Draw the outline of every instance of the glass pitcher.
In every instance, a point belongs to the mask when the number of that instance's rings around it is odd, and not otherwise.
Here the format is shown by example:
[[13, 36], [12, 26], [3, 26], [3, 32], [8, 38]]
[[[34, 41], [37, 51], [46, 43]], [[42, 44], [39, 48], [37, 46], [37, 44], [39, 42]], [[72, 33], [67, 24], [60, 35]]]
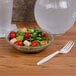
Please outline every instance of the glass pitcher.
[[72, 27], [75, 21], [74, 17], [75, 19], [76, 17], [75, 18], [76, 12], [74, 12], [76, 7], [76, 0], [37, 0], [35, 6], [35, 12], [34, 10], [36, 20], [40, 27], [44, 30], [51, 34], [58, 35], [63, 34]]
[[4, 37], [6, 32], [10, 29], [11, 22], [12, 18], [12, 10], [13, 4], [13, 0], [0, 0], [0, 37]]

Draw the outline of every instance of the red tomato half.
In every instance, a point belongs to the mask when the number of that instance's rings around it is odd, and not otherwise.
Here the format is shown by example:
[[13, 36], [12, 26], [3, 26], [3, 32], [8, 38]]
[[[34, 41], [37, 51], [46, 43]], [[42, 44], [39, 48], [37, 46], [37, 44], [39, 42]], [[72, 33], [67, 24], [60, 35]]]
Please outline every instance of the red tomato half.
[[14, 31], [11, 31], [9, 35], [11, 39], [12, 38], [15, 38], [16, 34]]
[[48, 34], [46, 32], [45, 34], [44, 32], [43, 37], [48, 38]]
[[23, 42], [20, 40], [18, 41], [17, 41], [13, 44], [21, 46], [23, 45]]
[[24, 36], [25, 39], [29, 39], [31, 36], [31, 34], [30, 33], [26, 33]]
[[30, 46], [32, 47], [36, 47], [38, 44], [38, 42], [37, 41], [33, 41]]

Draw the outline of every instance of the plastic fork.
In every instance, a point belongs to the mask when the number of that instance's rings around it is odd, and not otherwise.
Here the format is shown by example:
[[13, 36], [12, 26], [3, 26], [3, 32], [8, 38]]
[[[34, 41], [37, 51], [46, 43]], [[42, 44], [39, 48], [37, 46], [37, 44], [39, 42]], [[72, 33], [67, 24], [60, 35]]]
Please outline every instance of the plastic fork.
[[71, 41], [67, 41], [69, 42], [59, 51], [57, 51], [52, 54], [51, 54], [38, 62], [37, 65], [40, 65], [44, 63], [45, 62], [46, 62], [55, 56], [60, 53], [65, 54], [67, 54], [69, 51], [70, 53], [70, 51], [74, 45], [75, 43], [76, 42], [69, 40]]

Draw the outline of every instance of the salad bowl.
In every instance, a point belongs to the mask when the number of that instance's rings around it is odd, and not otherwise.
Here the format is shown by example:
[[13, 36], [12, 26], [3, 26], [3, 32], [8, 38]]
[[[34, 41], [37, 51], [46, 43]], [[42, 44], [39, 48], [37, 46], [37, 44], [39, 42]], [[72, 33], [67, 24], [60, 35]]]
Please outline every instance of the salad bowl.
[[[20, 46], [10, 42], [12, 40], [9, 40], [9, 36], [11, 31], [9, 31], [6, 35], [6, 40], [9, 44], [9, 45], [13, 47], [19, 51], [25, 53], [37, 53], [42, 51], [48, 47], [52, 42], [54, 39], [53, 35], [48, 34], [48, 38], [50, 39], [48, 43], [44, 45], [35, 47], [24, 46]], [[19, 28], [19, 29], [13, 31], [13, 32], [17, 32], [19, 30], [23, 28]], [[44, 31], [43, 31], [43, 32], [47, 33]], [[41, 29], [40, 28], [40, 30], [41, 30]]]

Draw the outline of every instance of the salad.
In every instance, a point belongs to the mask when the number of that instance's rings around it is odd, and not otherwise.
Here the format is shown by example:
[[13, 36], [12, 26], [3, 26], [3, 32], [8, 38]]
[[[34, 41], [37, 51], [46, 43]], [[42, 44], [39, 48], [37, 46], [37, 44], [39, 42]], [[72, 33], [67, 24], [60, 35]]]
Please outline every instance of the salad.
[[37, 47], [45, 45], [49, 43], [50, 41], [50, 39], [47, 33], [43, 32], [41, 29], [31, 28], [22, 28], [16, 31], [17, 32], [11, 31], [9, 34], [9, 39], [10, 43], [20, 46], [33, 47]]

